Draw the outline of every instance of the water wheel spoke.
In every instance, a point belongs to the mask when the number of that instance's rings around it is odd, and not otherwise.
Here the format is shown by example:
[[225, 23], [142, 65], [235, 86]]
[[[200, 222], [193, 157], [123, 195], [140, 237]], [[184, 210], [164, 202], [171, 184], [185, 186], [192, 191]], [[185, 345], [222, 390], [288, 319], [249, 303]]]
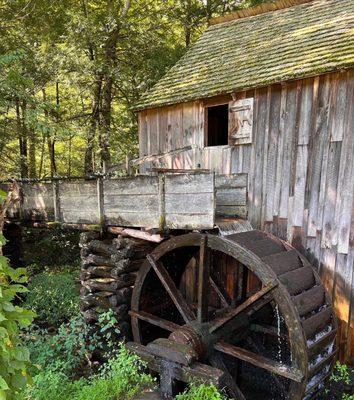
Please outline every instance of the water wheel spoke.
[[147, 258], [170, 297], [176, 307], [181, 314], [185, 322], [187, 323], [195, 320], [195, 316], [193, 311], [184, 298], [179, 290], [176, 286], [173, 280], [164, 266], [161, 261], [155, 261], [151, 255], [147, 255]]
[[223, 307], [226, 308], [230, 307], [231, 301], [228, 296], [222, 288], [223, 287], [219, 284], [218, 284], [217, 280], [214, 276], [210, 276], [209, 278], [210, 284], [212, 288], [215, 292], [219, 298]]
[[[258, 312], [259, 307], [256, 307], [256, 303], [264, 298], [264, 296], [272, 290], [277, 286], [277, 281], [273, 281], [268, 284], [237, 307], [233, 309], [228, 311], [226, 314], [219, 318], [215, 319], [211, 325], [210, 330], [211, 333], [222, 327], [227, 323], [240, 314], [250, 309], [250, 307], [254, 306]], [[270, 301], [267, 297], [267, 303]]]
[[302, 372], [293, 367], [280, 363], [276, 361], [242, 348], [220, 341], [215, 344], [214, 347], [216, 350], [229, 355], [258, 367], [259, 367], [277, 375], [279, 375], [294, 381], [297, 382], [301, 382], [303, 378]]
[[[270, 374], [270, 376], [275, 385], [279, 388], [280, 392], [286, 397], [287, 392], [283, 384], [277, 375], [273, 374]], [[264, 346], [262, 345], [258, 345], [249, 335], [247, 338], [247, 342], [253, 350], [259, 353], [265, 350]]]
[[209, 290], [210, 266], [211, 256], [207, 244], [207, 236], [202, 236], [199, 256], [198, 293], [198, 307], [197, 318], [198, 322], [206, 322], [208, 319]]
[[130, 316], [134, 317], [166, 330], [172, 332], [173, 332], [181, 327], [177, 324], [154, 315], [143, 311], [131, 311], [129, 312]]
[[235, 380], [230, 373], [221, 355], [216, 352], [213, 352], [209, 358], [209, 361], [212, 366], [221, 370], [224, 372], [223, 380], [229, 394], [230, 395], [234, 398], [238, 399], [239, 400], [246, 400], [246, 399], [241, 390], [237, 384]]

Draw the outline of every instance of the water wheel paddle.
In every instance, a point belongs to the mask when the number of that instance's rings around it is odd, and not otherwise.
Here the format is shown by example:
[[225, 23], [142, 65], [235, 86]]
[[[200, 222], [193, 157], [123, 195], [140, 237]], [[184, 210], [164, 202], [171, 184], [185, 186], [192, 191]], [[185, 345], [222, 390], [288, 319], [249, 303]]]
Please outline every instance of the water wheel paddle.
[[208, 380], [226, 389], [229, 396], [238, 400], [247, 399], [296, 399], [310, 398], [331, 372], [337, 350], [334, 343], [336, 326], [330, 301], [319, 278], [307, 260], [291, 246], [264, 232], [253, 230], [223, 237], [207, 234], [193, 233], [175, 237], [159, 245], [148, 257], [138, 274], [132, 297], [131, 317], [134, 342], [128, 346], [147, 360], [150, 367], [161, 373], [161, 389], [164, 394], [173, 396], [176, 382], [194, 379]]

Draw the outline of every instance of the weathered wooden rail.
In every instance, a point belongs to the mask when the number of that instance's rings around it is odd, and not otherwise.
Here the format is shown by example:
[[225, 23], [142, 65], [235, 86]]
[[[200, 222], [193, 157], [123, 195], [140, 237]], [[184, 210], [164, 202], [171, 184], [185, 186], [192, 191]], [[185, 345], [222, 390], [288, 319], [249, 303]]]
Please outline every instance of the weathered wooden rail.
[[[208, 229], [213, 228], [217, 217], [238, 217], [245, 218], [247, 213], [247, 174], [236, 174], [228, 175], [203, 172], [199, 173], [160, 173], [115, 179], [111, 179], [100, 176], [89, 179], [58, 179], [43, 181], [36, 181], [18, 182], [19, 196], [20, 201], [9, 211], [9, 219], [24, 221], [56, 222], [70, 224], [81, 224], [169, 229]], [[6, 189], [6, 183], [1, 186]]]

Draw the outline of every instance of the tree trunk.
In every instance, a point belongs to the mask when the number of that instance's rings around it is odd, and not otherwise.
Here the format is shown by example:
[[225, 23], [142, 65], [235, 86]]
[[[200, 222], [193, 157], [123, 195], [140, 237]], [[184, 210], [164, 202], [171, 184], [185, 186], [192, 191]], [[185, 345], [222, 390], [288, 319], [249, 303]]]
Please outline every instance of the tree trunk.
[[24, 117], [23, 113], [26, 105], [22, 104], [22, 119], [21, 116], [20, 99], [16, 99], [16, 111], [17, 129], [19, 142], [20, 158], [20, 170], [21, 178], [28, 178], [28, 171], [27, 148], [27, 136], [25, 126]]
[[87, 144], [85, 152], [85, 163], [84, 167], [85, 175], [88, 175], [94, 171], [94, 159], [93, 155], [94, 149], [94, 142], [96, 134], [97, 129], [99, 124], [100, 106], [100, 102], [102, 89], [102, 76], [98, 75], [95, 80], [95, 84], [93, 93], [92, 106], [92, 111], [90, 125], [89, 130], [87, 136]]
[[[56, 173], [55, 151], [55, 138], [52, 139], [50, 134], [49, 131], [46, 135], [47, 148], [50, 164], [50, 176], [52, 177], [57, 174]], [[47, 101], [45, 88], [43, 88], [42, 91], [43, 97], [43, 101], [46, 102]], [[44, 109], [44, 113], [47, 121], [49, 115], [47, 109]]]
[[101, 130], [100, 135], [100, 142], [101, 158], [102, 168], [104, 165], [107, 169], [110, 164], [110, 151], [109, 146], [111, 123], [112, 99], [112, 91], [113, 83], [109, 71], [106, 77], [105, 84], [103, 90], [102, 106], [101, 113], [101, 122], [100, 126]]

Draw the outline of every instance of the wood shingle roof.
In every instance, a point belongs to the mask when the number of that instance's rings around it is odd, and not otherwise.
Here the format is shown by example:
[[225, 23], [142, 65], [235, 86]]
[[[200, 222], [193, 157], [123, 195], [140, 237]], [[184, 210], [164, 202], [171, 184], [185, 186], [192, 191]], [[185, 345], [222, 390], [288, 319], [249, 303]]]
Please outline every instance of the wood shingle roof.
[[310, 2], [283, 9], [211, 25], [201, 37], [168, 73], [149, 91], [140, 100], [137, 109], [150, 108], [204, 98], [236, 91], [269, 85], [275, 83], [319, 74], [335, 70], [350, 68], [354, 66], [354, 0], [315, 0]]

